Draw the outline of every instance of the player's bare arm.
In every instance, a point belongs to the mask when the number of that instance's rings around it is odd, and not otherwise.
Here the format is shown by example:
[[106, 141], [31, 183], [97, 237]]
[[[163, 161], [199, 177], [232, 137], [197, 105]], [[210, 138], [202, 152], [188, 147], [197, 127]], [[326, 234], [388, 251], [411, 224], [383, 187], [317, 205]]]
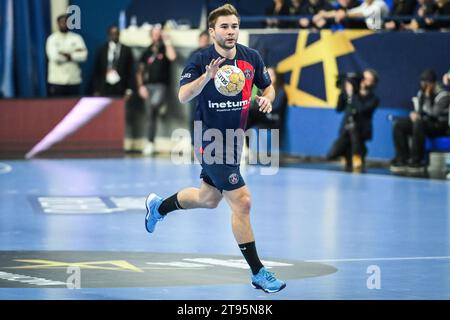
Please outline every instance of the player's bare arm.
[[214, 78], [219, 69], [220, 65], [227, 59], [223, 58], [218, 58], [212, 60], [210, 64], [206, 66], [206, 70], [204, 74], [192, 82], [187, 84], [180, 87], [179, 94], [179, 98], [180, 102], [184, 104], [188, 102], [200, 94], [203, 89], [210, 80]]

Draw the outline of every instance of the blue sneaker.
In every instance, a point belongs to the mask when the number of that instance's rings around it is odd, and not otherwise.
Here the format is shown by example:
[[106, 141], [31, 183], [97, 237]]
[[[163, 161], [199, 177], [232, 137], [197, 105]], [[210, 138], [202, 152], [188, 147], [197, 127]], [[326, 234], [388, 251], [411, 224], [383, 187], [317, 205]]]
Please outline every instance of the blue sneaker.
[[267, 293], [274, 293], [279, 291], [286, 287], [286, 283], [280, 280], [276, 279], [274, 273], [270, 272], [264, 267], [262, 267], [256, 275], [252, 275], [252, 286], [257, 289], [261, 289]]
[[153, 193], [151, 193], [147, 198], [145, 203], [147, 212], [145, 219], [145, 225], [146, 229], [149, 233], [153, 233], [155, 229], [157, 222], [162, 220], [166, 217], [157, 212], [163, 200], [162, 198]]

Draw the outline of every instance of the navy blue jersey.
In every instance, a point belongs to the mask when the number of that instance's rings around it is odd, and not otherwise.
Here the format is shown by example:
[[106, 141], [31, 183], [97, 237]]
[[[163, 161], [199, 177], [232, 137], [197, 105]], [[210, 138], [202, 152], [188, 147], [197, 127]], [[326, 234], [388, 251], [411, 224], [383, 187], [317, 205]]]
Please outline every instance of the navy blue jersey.
[[[207, 129], [213, 128], [218, 129], [224, 134], [226, 129], [241, 129], [245, 130], [251, 99], [251, 94], [253, 83], [259, 88], [264, 89], [271, 84], [270, 77], [258, 52], [243, 45], [237, 44], [236, 47], [237, 51], [234, 59], [226, 59], [222, 65], [235, 65], [243, 71], [246, 80], [242, 92], [237, 95], [232, 97], [223, 95], [217, 90], [212, 78], [197, 97], [196, 115], [195, 120], [201, 120], [203, 125], [203, 132]], [[200, 51], [193, 55], [189, 60], [182, 74], [180, 81], [180, 87], [195, 80], [206, 72], [206, 66], [210, 64], [212, 60], [221, 57], [212, 44], [211, 46]]]

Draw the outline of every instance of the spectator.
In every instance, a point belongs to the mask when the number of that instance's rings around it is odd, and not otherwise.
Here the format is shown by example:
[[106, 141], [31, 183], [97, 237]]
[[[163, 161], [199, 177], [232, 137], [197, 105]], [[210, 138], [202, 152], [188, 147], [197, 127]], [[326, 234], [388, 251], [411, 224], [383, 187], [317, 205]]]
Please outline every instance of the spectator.
[[366, 69], [362, 75], [351, 73], [345, 76], [338, 84], [343, 89], [338, 99], [337, 112], [345, 112], [338, 137], [327, 156], [327, 160], [334, 160], [340, 157], [344, 157], [345, 163], [345, 167], [347, 171], [362, 172], [365, 166], [365, 157], [367, 153], [367, 149], [365, 142], [372, 138], [372, 120], [373, 114], [379, 103], [379, 98], [375, 95], [373, 91], [378, 81], [378, 76], [376, 71], [372, 69]]
[[414, 13], [414, 19], [409, 23], [403, 25], [403, 29], [409, 30], [428, 29], [428, 25], [425, 22], [428, 16], [432, 15], [434, 11], [433, 0], [418, 0], [418, 5]]
[[69, 96], [80, 95], [80, 87], [82, 80], [81, 71], [79, 64], [87, 59], [88, 52], [84, 42], [81, 36], [75, 33], [69, 31], [67, 24], [67, 14], [58, 16], [57, 21], [59, 30], [49, 36], [46, 43], [46, 51], [49, 62], [48, 65], [48, 74], [49, 96]]
[[[303, 7], [306, 5], [306, 1], [308, 0], [291, 0], [291, 3], [289, 9], [289, 15], [292, 16], [298, 16], [302, 14]], [[296, 21], [292, 21], [294, 22], [289, 22], [289, 27], [292, 28], [298, 28], [298, 22]]]
[[289, 15], [297, 16], [302, 14], [301, 13], [304, 6], [305, 7], [307, 3], [306, 0], [291, 0], [291, 3], [289, 7]]
[[347, 10], [337, 10], [334, 14], [335, 22], [340, 23], [349, 18], [365, 18], [365, 24], [368, 29], [381, 29], [382, 25], [382, 19], [389, 14], [389, 10], [386, 4], [383, 0], [364, 0], [364, 2], [359, 6], [346, 11]]
[[[390, 16], [396, 17], [409, 16], [413, 16], [417, 6], [417, 0], [394, 0], [393, 8], [390, 13]], [[405, 24], [411, 21], [398, 21], [387, 19], [384, 23], [384, 28], [390, 30], [400, 29]]]
[[[287, 3], [283, 0], [274, 0], [272, 4], [266, 9], [266, 16], [288, 16], [289, 14], [289, 7]], [[266, 27], [271, 28], [288, 28], [289, 26], [289, 22], [287, 21], [279, 21], [279, 20], [275, 18], [271, 18], [266, 20]]]
[[97, 52], [94, 70], [93, 79], [94, 95], [99, 96], [125, 96], [129, 97], [133, 91], [135, 79], [134, 66], [134, 61], [131, 48], [119, 42], [120, 34], [119, 28], [116, 26], [109, 27], [108, 36], [108, 40]]
[[[346, 11], [353, 8], [357, 7], [360, 3], [356, 0], [338, 0], [335, 5], [334, 10], [322, 10], [315, 14], [313, 18], [313, 23], [318, 29], [325, 28], [329, 27], [335, 23], [335, 19], [334, 18], [337, 11], [342, 10]], [[340, 22], [343, 28], [350, 29], [361, 29], [365, 28], [364, 22], [346, 19]]]
[[137, 76], [137, 82], [138, 92], [140, 96], [145, 102], [145, 106], [148, 119], [148, 141], [143, 151], [143, 155], [152, 155], [154, 151], [154, 141], [156, 133], [157, 118], [160, 107], [164, 104], [169, 83], [170, 69], [171, 62], [176, 59], [176, 52], [170, 41], [169, 37], [164, 32], [160, 26], [156, 26], [151, 31], [151, 35], [152, 43], [148, 49], [143, 53], [139, 61]]
[[[308, 0], [308, 1], [302, 9], [301, 14], [303, 15], [314, 16], [320, 12], [323, 11], [331, 11], [332, 7], [327, 1], [323, 0]], [[301, 18], [298, 22], [301, 28], [315, 28], [320, 29], [326, 27], [325, 25], [316, 24], [314, 20], [309, 18], [304, 17], [306, 18]]]
[[443, 75], [442, 80], [443, 84], [446, 86], [448, 86], [450, 83], [450, 70], [449, 68], [448, 72]]
[[450, 26], [450, 21], [448, 20], [443, 20], [435, 19], [444, 16], [448, 17], [450, 14], [450, 1], [448, 0], [435, 0], [433, 8], [434, 8], [432, 16], [425, 19], [425, 23], [428, 27], [428, 29], [438, 30], [442, 31], [446, 31]]
[[210, 46], [211, 42], [210, 41], [210, 37], [209, 32], [205, 30], [206, 31], [202, 31], [199, 35], [198, 42], [198, 48], [193, 51], [190, 56], [190, 58], [195, 54], [200, 51]]
[[[393, 130], [393, 135], [396, 152], [395, 158], [392, 160], [390, 170], [395, 173], [404, 173], [406, 170], [411, 173], [422, 173], [425, 169], [425, 138], [444, 135], [448, 132], [449, 126], [448, 120], [449, 104], [449, 99], [447, 91], [438, 84], [435, 72], [431, 69], [427, 69], [420, 75], [420, 89], [416, 97], [413, 98], [414, 106], [414, 111], [407, 117], [396, 120]], [[411, 147], [409, 147], [408, 140], [412, 136]]]

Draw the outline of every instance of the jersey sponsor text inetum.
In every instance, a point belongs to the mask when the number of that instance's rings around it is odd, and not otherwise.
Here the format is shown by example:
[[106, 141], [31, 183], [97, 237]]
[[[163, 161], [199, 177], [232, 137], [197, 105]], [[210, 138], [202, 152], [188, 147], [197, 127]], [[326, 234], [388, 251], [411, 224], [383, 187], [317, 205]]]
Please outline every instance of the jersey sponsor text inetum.
[[210, 109], [225, 108], [230, 108], [243, 107], [244, 109], [249, 107], [251, 100], [252, 99], [246, 99], [248, 100], [235, 101], [217, 102], [213, 102], [210, 100], [208, 100], [208, 106]]

